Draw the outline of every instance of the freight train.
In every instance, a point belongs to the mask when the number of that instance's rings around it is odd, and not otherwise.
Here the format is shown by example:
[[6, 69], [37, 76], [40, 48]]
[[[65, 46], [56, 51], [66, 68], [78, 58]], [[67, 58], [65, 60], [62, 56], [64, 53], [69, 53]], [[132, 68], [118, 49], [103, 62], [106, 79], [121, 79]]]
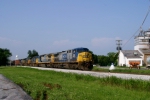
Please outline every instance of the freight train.
[[91, 70], [93, 68], [92, 53], [88, 50], [90, 49], [86, 48], [80, 47], [81, 48], [76, 48], [63, 51], [54, 53], [45, 54], [31, 58], [20, 59], [15, 61], [16, 62], [15, 65], [28, 66], [36, 66], [41, 67], [58, 68], [74, 69], [85, 70]]

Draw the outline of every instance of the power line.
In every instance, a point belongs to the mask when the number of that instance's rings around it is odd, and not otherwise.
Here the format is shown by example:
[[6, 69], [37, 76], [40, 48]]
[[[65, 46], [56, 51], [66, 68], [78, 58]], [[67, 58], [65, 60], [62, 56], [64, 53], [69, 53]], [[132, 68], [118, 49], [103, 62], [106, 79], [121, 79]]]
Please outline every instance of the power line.
[[140, 26], [142, 27], [150, 11], [150, 7], [149, 5], [149, 9], [144, 20], [143, 21], [142, 25]]
[[[141, 25], [137, 30], [128, 40], [123, 46], [123, 47], [130, 41], [132, 37], [134, 37], [136, 33], [140, 30], [145, 22], [146, 19], [150, 11], [150, 5], [147, 13]], [[149, 0], [149, 1], [150, 1], [150, 0]]]

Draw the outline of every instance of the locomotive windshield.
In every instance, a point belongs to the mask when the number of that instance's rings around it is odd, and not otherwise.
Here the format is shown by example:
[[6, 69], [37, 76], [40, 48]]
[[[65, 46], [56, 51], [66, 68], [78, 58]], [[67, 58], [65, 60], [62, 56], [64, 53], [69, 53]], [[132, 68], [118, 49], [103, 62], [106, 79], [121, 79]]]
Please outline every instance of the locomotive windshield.
[[81, 48], [76, 50], [78, 51], [76, 52], [85, 52], [90, 51], [86, 48]]

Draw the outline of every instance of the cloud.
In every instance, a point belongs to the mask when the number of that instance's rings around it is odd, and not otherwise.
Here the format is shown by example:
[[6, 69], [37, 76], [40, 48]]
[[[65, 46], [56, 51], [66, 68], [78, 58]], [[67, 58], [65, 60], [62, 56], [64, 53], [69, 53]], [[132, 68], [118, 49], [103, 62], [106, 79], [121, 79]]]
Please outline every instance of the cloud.
[[27, 53], [23, 53], [28, 51], [25, 51], [27, 47], [28, 46], [24, 45], [25, 44], [21, 41], [20, 41], [13, 39], [2, 37], [0, 37], [0, 48], [5, 48], [9, 49], [12, 54], [12, 57], [9, 58], [12, 60], [14, 60], [17, 53], [18, 56], [19, 54], [19, 58], [21, 58], [26, 57]]
[[[91, 41], [91, 45], [95, 47], [100, 47], [101, 46], [105, 47], [111, 45], [115, 42], [115, 38], [108, 38], [102, 37], [104, 38], [93, 38]], [[114, 45], [115, 45], [115, 44], [114, 43]]]
[[52, 46], [50, 48], [51, 50], [55, 52], [55, 51], [64, 50], [71, 49], [77, 47], [78, 42], [76, 41], [72, 41], [68, 39], [64, 39], [66, 40], [57, 40], [53, 41]]
[[91, 41], [73, 41], [68, 39], [62, 40], [57, 40], [53, 42], [53, 47], [50, 49], [54, 49], [55, 47], [55, 49], [59, 48], [63, 50], [70, 49], [78, 47], [84, 47], [88, 48], [94, 52], [96, 53], [103, 52], [115, 51], [116, 49], [116, 39], [120, 39], [118, 37], [116, 38], [108, 38], [106, 37], [98, 38], [99, 37], [91, 39]]
[[2, 37], [0, 37], [0, 44], [5, 44], [15, 46], [21, 45], [23, 43], [20, 41], [8, 38]]
[[70, 41], [68, 40], [57, 40], [53, 42], [53, 45], [59, 46], [63, 46], [71, 44], [70, 43]]
[[92, 46], [88, 47], [93, 51], [93, 53], [100, 55], [107, 55], [108, 52], [116, 52], [116, 39], [120, 39], [118, 37], [116, 38], [100, 37], [96, 37], [96, 38], [91, 39], [91, 44], [90, 45]]
[[75, 41], [67, 39], [63, 39], [65, 40], [57, 40], [53, 41], [52, 46], [48, 48], [53, 51], [63, 50], [66, 50], [75, 48], [80, 47], [87, 47], [87, 49], [89, 45], [90, 47], [89, 43], [90, 45], [90, 40], [89, 42], [81, 40], [77, 40]]
[[78, 47], [84, 47], [88, 48], [96, 54], [107, 54], [109, 52], [116, 52], [116, 40], [121, 38], [118, 37], [114, 38], [101, 37], [103, 38], [95, 37], [97, 38], [94, 38], [89, 41], [79, 40], [81, 41], [77, 40], [79, 41], [73, 41], [68, 39], [62, 40], [57, 40], [53, 42], [53, 47], [51, 47], [51, 50], [55, 48], [56, 49], [52, 51], [60, 50], [64, 50], [71, 49]]
[[68, 47], [66, 46], [73, 47], [78, 47], [82, 45], [85, 45], [86, 43], [82, 41], [74, 41], [67, 39], [65, 40], [57, 40], [53, 42], [53, 43], [54, 46], [58, 46], [63, 47], [61, 46], [65, 47], [63, 46]]

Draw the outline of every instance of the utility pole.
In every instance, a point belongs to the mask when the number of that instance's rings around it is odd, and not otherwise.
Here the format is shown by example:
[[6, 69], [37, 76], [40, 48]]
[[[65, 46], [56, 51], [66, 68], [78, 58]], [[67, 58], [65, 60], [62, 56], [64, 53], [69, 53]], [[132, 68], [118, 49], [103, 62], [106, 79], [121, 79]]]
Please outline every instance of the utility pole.
[[121, 49], [122, 51], [121, 45], [122, 45], [121, 41], [122, 43], [122, 40], [116, 40], [117, 49], [116, 47], [117, 51], [118, 49], [118, 54]]

